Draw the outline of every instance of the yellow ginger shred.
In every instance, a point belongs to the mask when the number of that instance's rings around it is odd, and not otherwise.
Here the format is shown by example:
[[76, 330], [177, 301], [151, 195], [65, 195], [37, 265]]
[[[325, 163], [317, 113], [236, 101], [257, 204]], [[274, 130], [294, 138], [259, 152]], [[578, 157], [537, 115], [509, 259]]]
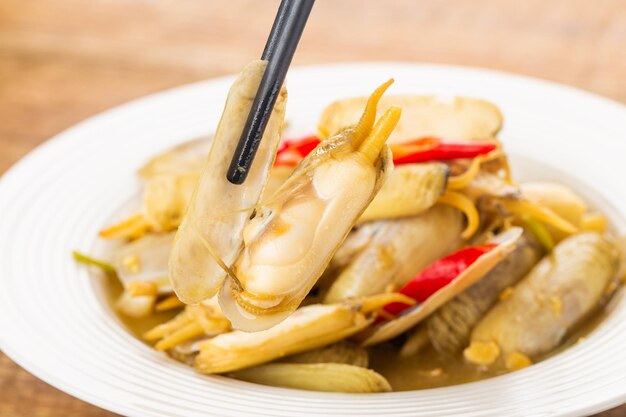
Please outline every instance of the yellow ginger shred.
[[505, 361], [505, 365], [507, 369], [513, 371], [517, 370], [522, 369], [531, 365], [532, 365], [532, 361], [525, 355], [521, 353], [517, 352], [510, 352], [506, 357]]
[[172, 295], [167, 297], [160, 301], [156, 304], [155, 309], [158, 313], [159, 312], [170, 310], [184, 306], [184, 303], [181, 302], [176, 295]]
[[506, 288], [500, 292], [499, 296], [499, 300], [502, 301], [503, 301], [509, 298], [513, 295], [514, 291], [514, 288], [512, 287], [508, 287]]
[[157, 294], [158, 288], [155, 282], [151, 281], [130, 281], [127, 285], [130, 295], [135, 296], [152, 296]]
[[517, 215], [523, 216], [525, 215], [550, 225], [568, 234], [572, 234], [577, 232], [578, 228], [560, 216], [549, 208], [538, 203], [528, 200], [520, 200], [504, 199], [502, 202], [505, 208], [510, 212]]
[[136, 274], [140, 272], [141, 270], [141, 264], [140, 260], [137, 255], [133, 254], [132, 254], [125, 256], [122, 261], [122, 263], [124, 267], [129, 273]]
[[480, 222], [479, 213], [475, 205], [468, 197], [461, 193], [447, 190], [437, 201], [439, 203], [449, 205], [461, 211], [465, 216], [467, 220], [467, 225], [461, 236], [466, 240], [472, 237], [478, 229]]
[[467, 187], [475, 177], [479, 174], [481, 166], [484, 162], [490, 161], [498, 158], [502, 155], [501, 150], [497, 149], [484, 155], [480, 155], [473, 158], [470, 165], [467, 170], [461, 174], [448, 178], [447, 188], [451, 190], [458, 190]]
[[137, 214], [99, 232], [100, 237], [107, 239], [122, 239], [120, 238], [136, 239], [144, 235], [152, 229], [151, 225], [148, 222], [143, 214]]
[[463, 352], [465, 359], [474, 364], [486, 366], [493, 364], [497, 360], [500, 355], [500, 347], [493, 341], [486, 342], [478, 341], [472, 341], [468, 347]]

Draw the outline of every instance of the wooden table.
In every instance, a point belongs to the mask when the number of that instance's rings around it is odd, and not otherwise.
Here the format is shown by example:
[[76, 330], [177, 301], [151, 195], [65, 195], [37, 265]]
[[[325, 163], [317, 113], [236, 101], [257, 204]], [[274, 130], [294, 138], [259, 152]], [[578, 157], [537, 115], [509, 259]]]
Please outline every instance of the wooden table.
[[[278, 0], [37, 0], [0, 0], [0, 173], [5, 171], [24, 154], [56, 133], [95, 113], [134, 98], [170, 87], [237, 71], [246, 63], [259, 55], [276, 10]], [[626, 103], [626, 0], [530, 0], [518, 1], [486, 0], [318, 0], [294, 61], [295, 65], [347, 61], [396, 60], [445, 63], [486, 67], [540, 77], [580, 87]], [[112, 414], [77, 400], [34, 378], [0, 353], [0, 416], [108, 416]], [[626, 415], [626, 405], [601, 415], [614, 417]]]

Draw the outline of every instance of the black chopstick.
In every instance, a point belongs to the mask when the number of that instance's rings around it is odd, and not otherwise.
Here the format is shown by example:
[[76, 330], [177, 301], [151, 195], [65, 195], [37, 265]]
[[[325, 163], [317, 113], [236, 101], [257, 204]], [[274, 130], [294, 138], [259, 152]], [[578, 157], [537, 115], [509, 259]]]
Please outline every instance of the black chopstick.
[[242, 184], [246, 178], [284, 80], [314, 2], [314, 0], [282, 0], [261, 58], [269, 61], [254, 100], [243, 131], [227, 173], [227, 179], [234, 184]]

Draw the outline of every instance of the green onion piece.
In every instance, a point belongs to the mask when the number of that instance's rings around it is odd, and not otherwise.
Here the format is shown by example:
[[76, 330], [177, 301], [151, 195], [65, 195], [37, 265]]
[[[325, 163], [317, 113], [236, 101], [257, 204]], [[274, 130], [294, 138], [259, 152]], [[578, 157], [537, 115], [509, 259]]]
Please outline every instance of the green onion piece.
[[551, 252], [555, 245], [554, 241], [551, 234], [543, 223], [534, 219], [529, 216], [522, 216], [522, 220], [531, 233], [536, 237], [538, 241], [544, 248], [548, 253]]
[[74, 259], [78, 262], [83, 264], [97, 267], [107, 273], [116, 273], [116, 269], [111, 265], [107, 263], [90, 257], [77, 251], [73, 251], [72, 254]]

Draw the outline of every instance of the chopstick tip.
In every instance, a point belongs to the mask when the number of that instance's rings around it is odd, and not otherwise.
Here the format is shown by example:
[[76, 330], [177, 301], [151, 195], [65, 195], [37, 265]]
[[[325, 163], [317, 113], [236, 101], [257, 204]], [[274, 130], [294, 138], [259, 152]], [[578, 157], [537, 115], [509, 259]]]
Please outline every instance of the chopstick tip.
[[226, 176], [229, 182], [236, 185], [242, 185], [245, 180], [247, 176], [247, 170], [241, 166], [237, 165], [235, 166], [231, 166]]

